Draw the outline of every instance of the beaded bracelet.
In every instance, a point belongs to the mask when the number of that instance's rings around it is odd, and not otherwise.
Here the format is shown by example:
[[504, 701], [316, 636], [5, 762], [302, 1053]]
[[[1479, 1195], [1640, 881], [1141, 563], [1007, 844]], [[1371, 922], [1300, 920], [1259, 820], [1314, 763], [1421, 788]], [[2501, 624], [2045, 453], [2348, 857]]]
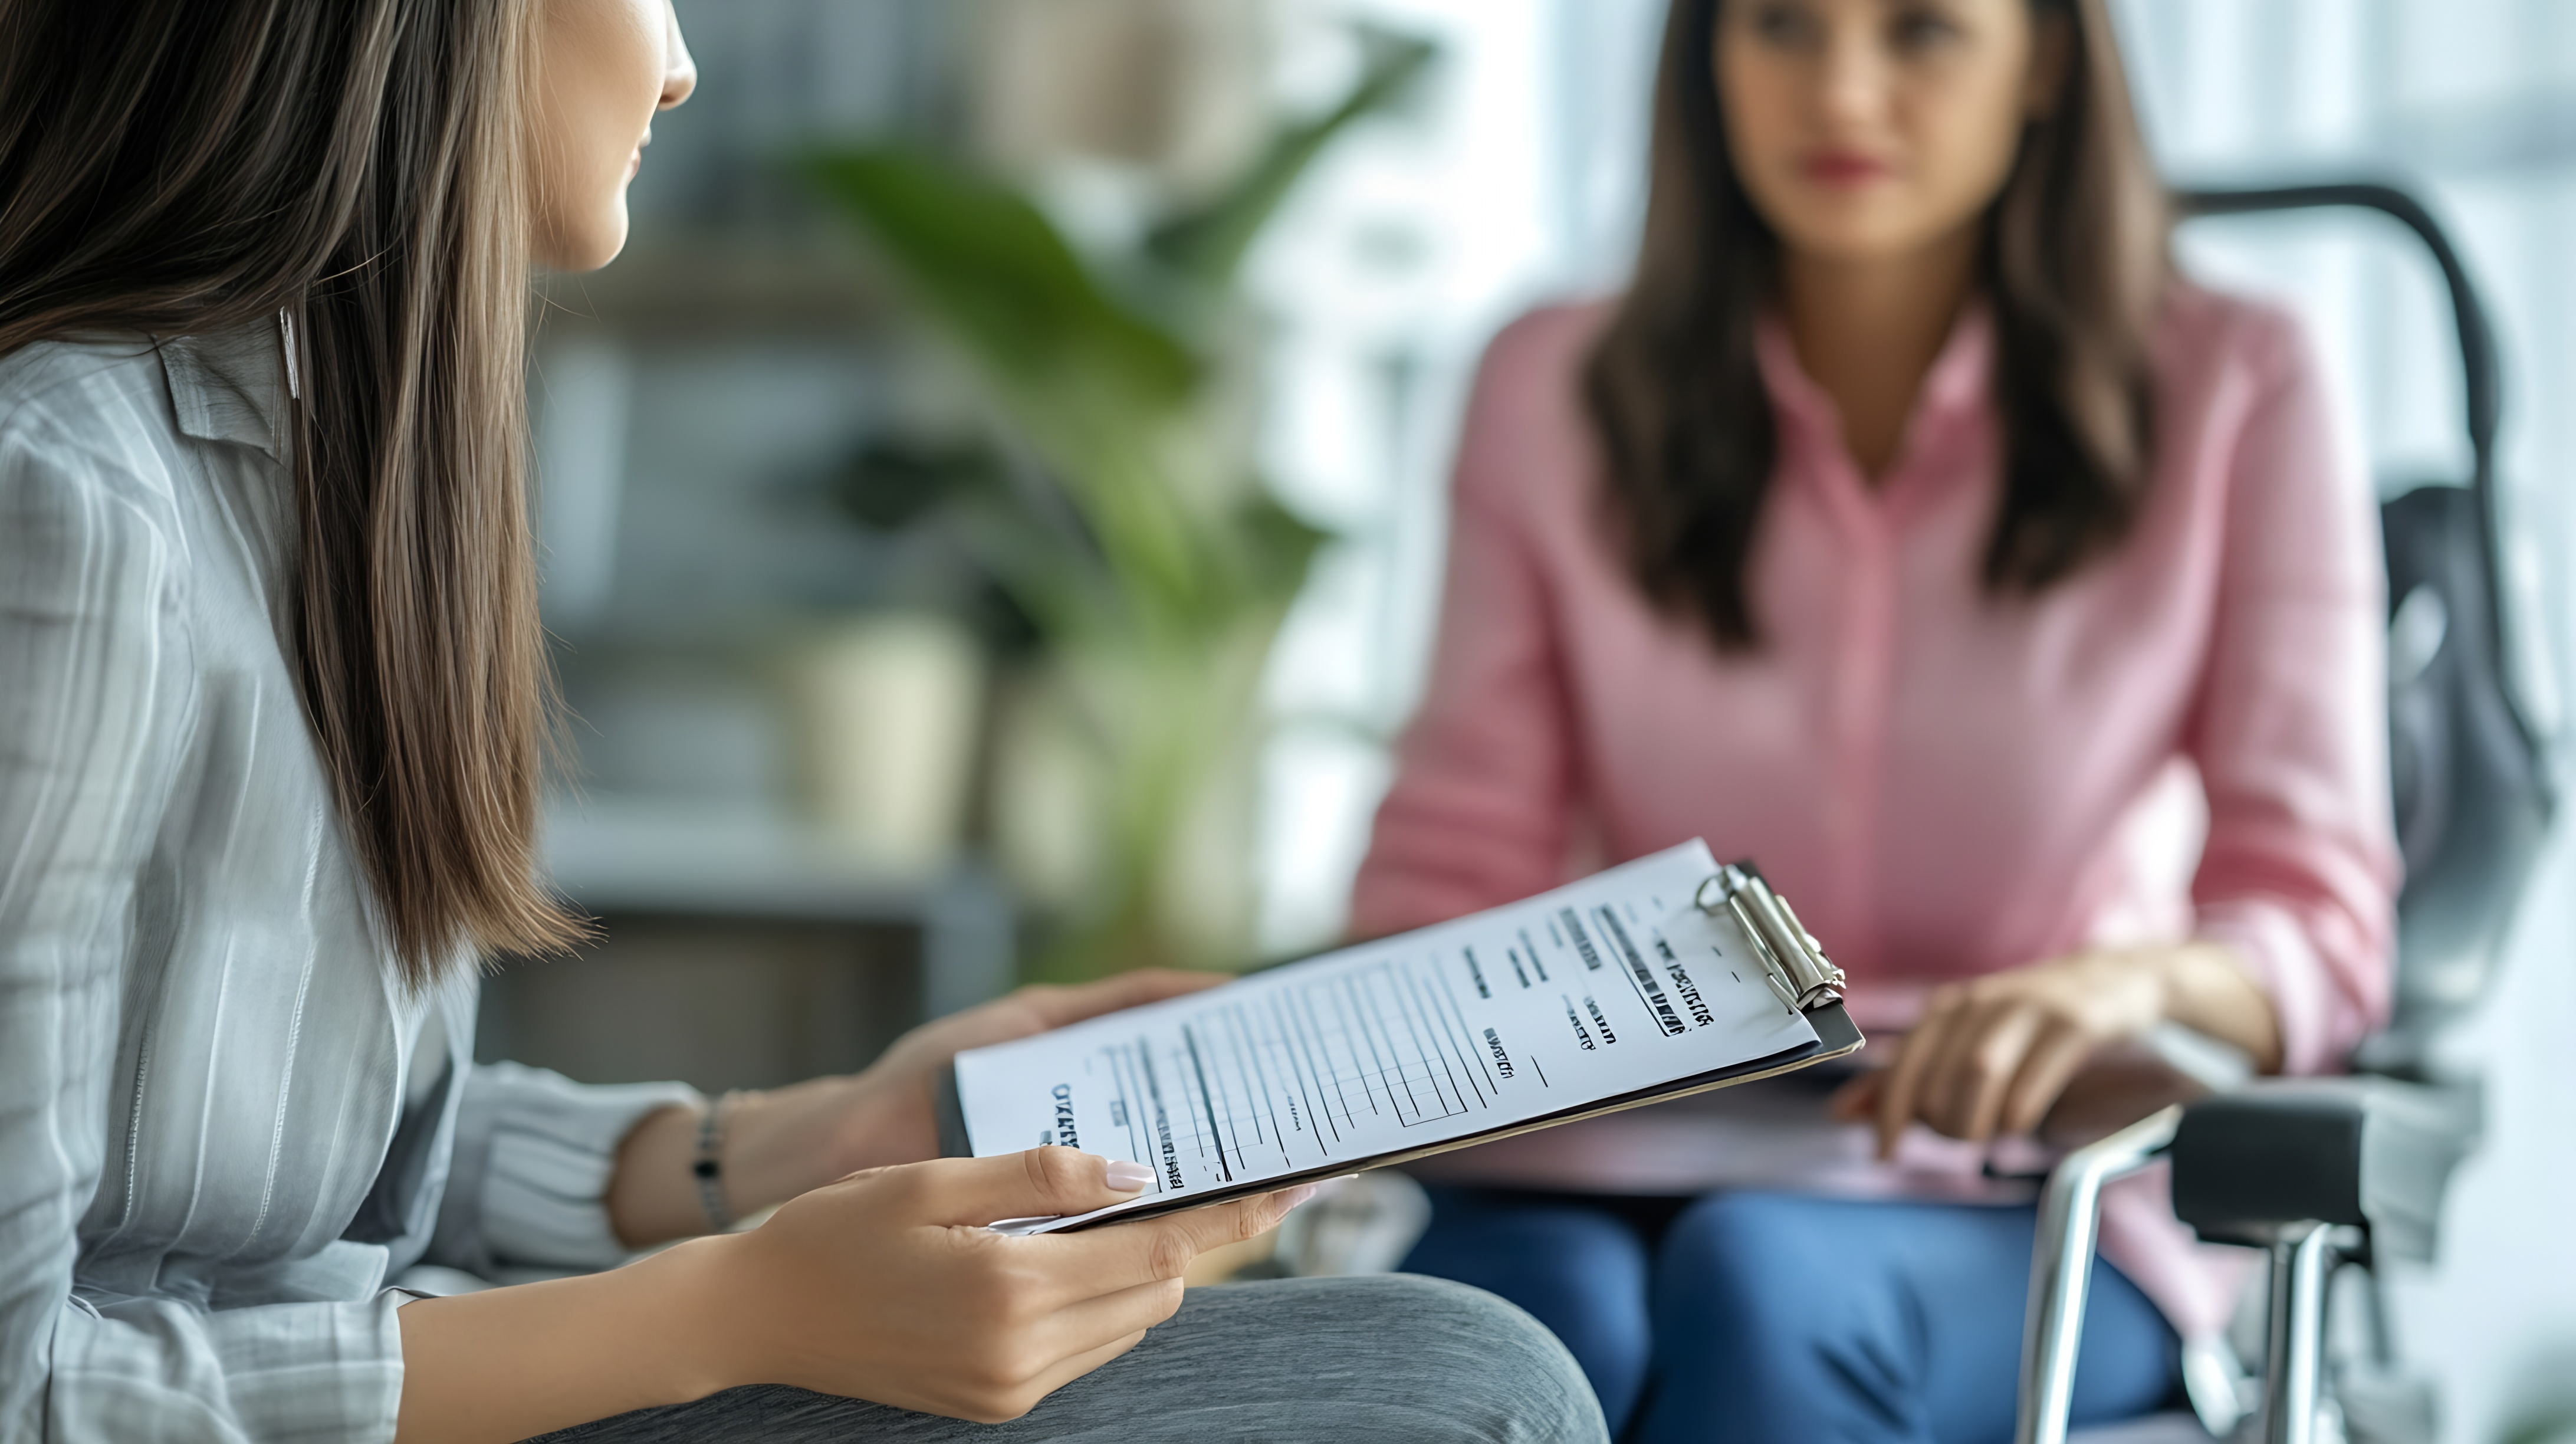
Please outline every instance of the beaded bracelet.
[[726, 1116], [739, 1091], [729, 1091], [716, 1098], [701, 1116], [695, 1157], [692, 1167], [702, 1205], [713, 1233], [724, 1233], [732, 1227], [735, 1220], [725, 1204], [721, 1165], [721, 1156]]

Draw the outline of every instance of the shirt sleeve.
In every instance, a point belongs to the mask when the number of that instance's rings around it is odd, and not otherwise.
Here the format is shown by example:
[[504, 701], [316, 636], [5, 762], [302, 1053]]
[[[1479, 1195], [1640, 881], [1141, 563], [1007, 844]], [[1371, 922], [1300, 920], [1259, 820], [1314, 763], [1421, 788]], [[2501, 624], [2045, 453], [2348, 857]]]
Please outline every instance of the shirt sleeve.
[[1560, 881], [1570, 840], [1573, 798], [1569, 706], [1542, 567], [1515, 496], [1527, 464], [1523, 433], [1570, 404], [1548, 390], [1571, 384], [1554, 364], [1561, 315], [1543, 314], [1506, 329], [1489, 350], [1470, 399], [1454, 474], [1444, 595], [1432, 669], [1423, 702], [1398, 747], [1396, 777], [1376, 816], [1371, 844], [1354, 886], [1351, 926], [1354, 936], [1376, 936], [1437, 922], [1536, 893]]
[[2333, 1068], [2388, 1013], [2397, 863], [2386, 756], [2385, 603], [2377, 514], [2368, 488], [2342, 464], [2320, 377], [2297, 326], [2285, 316], [2263, 311], [2248, 321], [2253, 378], [2232, 466], [2213, 649], [2189, 737], [2210, 803], [2209, 835], [2193, 888], [2200, 936], [2235, 947], [2272, 999], [2281, 1033], [2284, 1072], [2307, 1073]]
[[684, 1084], [581, 1085], [550, 1071], [507, 1063], [476, 1065], [467, 1076], [459, 1106], [449, 1174], [428, 1261], [490, 1278], [512, 1269], [596, 1270], [621, 1264], [631, 1252], [617, 1240], [604, 1201], [620, 1144], [636, 1125], [659, 1108], [698, 1106], [700, 1096]]
[[74, 1294], [78, 1225], [99, 1183], [137, 889], [183, 754], [192, 694], [179, 545], [155, 494], [23, 412], [0, 428], [0, 1438], [86, 1444], [171, 1438], [271, 1441], [390, 1438], [400, 1391], [399, 1335], [390, 1299], [208, 1311], [173, 1302], [94, 1299]]

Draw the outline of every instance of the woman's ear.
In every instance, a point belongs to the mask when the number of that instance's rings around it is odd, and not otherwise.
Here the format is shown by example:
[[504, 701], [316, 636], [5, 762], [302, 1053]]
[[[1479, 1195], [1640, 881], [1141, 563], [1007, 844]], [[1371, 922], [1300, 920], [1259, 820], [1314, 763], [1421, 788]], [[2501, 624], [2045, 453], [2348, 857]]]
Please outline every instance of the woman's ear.
[[2076, 38], [2074, 17], [2062, 8], [2050, 7], [2035, 16], [2031, 62], [2026, 82], [2024, 101], [2025, 117], [2032, 121], [2045, 121], [2056, 117], [2073, 62], [2073, 50]]

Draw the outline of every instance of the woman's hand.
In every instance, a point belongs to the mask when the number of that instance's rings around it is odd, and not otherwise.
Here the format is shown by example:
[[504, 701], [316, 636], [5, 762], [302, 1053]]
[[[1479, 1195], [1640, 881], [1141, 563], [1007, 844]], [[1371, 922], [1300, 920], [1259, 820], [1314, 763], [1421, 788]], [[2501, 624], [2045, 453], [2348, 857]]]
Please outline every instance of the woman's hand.
[[[722, 1146], [722, 1178], [729, 1213], [740, 1218], [856, 1171], [934, 1158], [938, 1151], [934, 1104], [937, 1077], [959, 1051], [1040, 1033], [1091, 1017], [1192, 992], [1229, 980], [1227, 975], [1166, 970], [1139, 970], [1081, 986], [1027, 986], [992, 1002], [923, 1024], [898, 1039], [876, 1063], [858, 1075], [820, 1078], [776, 1090], [738, 1096], [728, 1109]], [[706, 1231], [708, 1223], [691, 1171], [699, 1128], [698, 1112], [672, 1107], [641, 1122], [621, 1145], [607, 1200], [617, 1235], [632, 1248]]]
[[1000, 1218], [1080, 1213], [1134, 1197], [1147, 1172], [1135, 1164], [1115, 1165], [1136, 1175], [1112, 1184], [1103, 1158], [1065, 1148], [1042, 1148], [1011, 1156], [921, 1163], [857, 1174], [792, 1200], [758, 1230], [719, 1242], [732, 1251], [721, 1285], [740, 1353], [726, 1373], [738, 1381], [780, 1383], [986, 1423], [1019, 1417], [1050, 1392], [1126, 1351], [1180, 1306], [1183, 1269], [1201, 1252], [1263, 1233], [1314, 1190], [1311, 1186], [1138, 1222], [1066, 1234], [1008, 1238], [980, 1226]]
[[1018, 1417], [1056, 1388], [1119, 1355], [1180, 1305], [1183, 1271], [1202, 1251], [1264, 1233], [1313, 1190], [1309, 1187], [1076, 1233], [1017, 1238], [981, 1227], [997, 1219], [1081, 1212], [1134, 1198], [1148, 1175], [1132, 1164], [1114, 1184], [1107, 1160], [1066, 1148], [981, 1159], [939, 1160], [860, 1173], [802, 1194], [753, 1232], [694, 1240], [607, 1273], [412, 1302], [399, 1311], [404, 1364], [397, 1444], [497, 1444], [649, 1406], [687, 1402], [739, 1384], [779, 1383], [988, 1423]]
[[1100, 1015], [1184, 995], [1233, 980], [1228, 974], [1143, 968], [1080, 986], [1025, 986], [995, 1001], [917, 1026], [894, 1043], [879, 1060], [853, 1081], [862, 1099], [842, 1117], [834, 1142], [842, 1165], [829, 1176], [864, 1168], [931, 1158], [939, 1152], [934, 1107], [937, 1079], [958, 1052], [1042, 1033]]
[[2160, 1023], [2172, 1020], [2244, 1049], [2266, 1072], [2278, 1067], [2280, 1047], [2272, 1006], [2230, 951], [2213, 943], [2094, 951], [1943, 987], [1932, 994], [1926, 1014], [1902, 1040], [1890, 1066], [1853, 1080], [1833, 1099], [1834, 1114], [1848, 1121], [1875, 1120], [1880, 1157], [1890, 1157], [1906, 1126], [1918, 1120], [1949, 1136], [1972, 1141], [2034, 1130], [2082, 1067], [2102, 1049], [2143, 1035]]

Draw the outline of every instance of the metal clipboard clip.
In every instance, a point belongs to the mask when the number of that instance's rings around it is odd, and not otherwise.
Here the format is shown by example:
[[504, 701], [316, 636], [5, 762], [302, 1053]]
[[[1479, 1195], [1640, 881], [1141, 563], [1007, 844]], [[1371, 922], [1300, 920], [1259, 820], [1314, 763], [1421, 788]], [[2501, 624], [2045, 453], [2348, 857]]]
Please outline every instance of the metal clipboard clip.
[[1726, 864], [1702, 883], [1693, 896], [1694, 905], [1708, 915], [1730, 914], [1753, 947], [1770, 989], [1792, 1012], [1804, 1012], [1842, 1001], [1846, 975], [1826, 958], [1815, 938], [1807, 932], [1787, 903], [1748, 864]]

